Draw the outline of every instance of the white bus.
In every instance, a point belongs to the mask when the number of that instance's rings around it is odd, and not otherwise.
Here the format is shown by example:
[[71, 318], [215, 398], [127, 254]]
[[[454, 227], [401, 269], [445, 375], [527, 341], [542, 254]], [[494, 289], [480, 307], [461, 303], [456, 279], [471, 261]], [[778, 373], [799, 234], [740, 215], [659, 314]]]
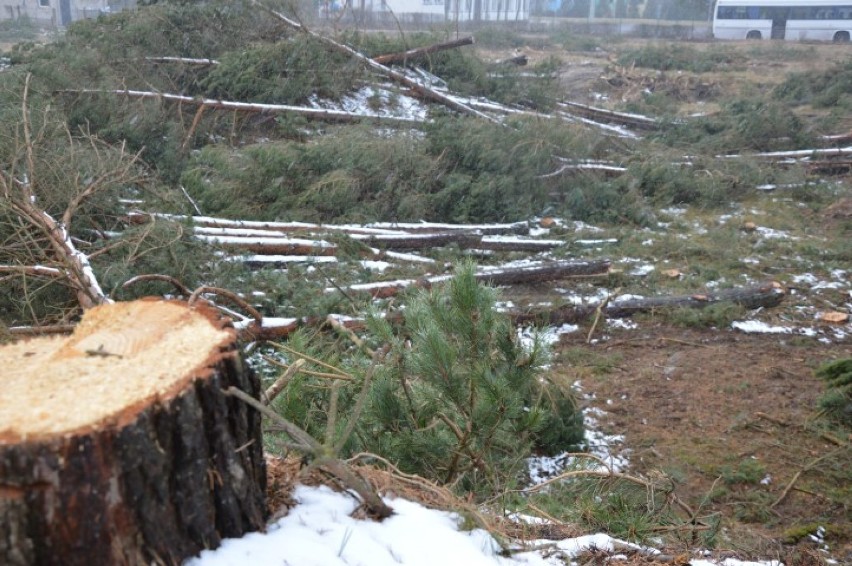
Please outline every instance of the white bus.
[[717, 0], [713, 20], [713, 34], [716, 39], [775, 39], [849, 42], [852, 34], [852, 0]]

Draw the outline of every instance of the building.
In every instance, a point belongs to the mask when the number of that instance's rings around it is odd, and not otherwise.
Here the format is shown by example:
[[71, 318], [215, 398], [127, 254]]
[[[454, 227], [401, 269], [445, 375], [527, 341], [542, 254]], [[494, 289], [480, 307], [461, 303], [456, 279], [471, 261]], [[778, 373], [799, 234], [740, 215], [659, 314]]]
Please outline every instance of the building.
[[[345, 3], [340, 0], [326, 0], [321, 2], [320, 16], [329, 19], [336, 19], [338, 13], [345, 22], [347, 15], [357, 21], [367, 20], [390, 23], [418, 24], [456, 22], [525, 22], [529, 20], [530, 0], [349, 0], [349, 6], [343, 9]], [[351, 16], [347, 13], [351, 7]]]
[[0, 0], [0, 19], [5, 20], [27, 18], [34, 24], [41, 27], [65, 27], [74, 21], [96, 17], [102, 14], [136, 7], [136, 0]]

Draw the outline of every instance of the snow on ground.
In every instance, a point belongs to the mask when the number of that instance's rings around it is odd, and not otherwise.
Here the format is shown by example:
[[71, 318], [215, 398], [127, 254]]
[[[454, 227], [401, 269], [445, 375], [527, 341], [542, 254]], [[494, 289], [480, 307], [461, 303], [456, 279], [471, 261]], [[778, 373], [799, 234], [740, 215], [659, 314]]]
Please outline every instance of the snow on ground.
[[836, 325], [828, 325], [824, 324], [817, 327], [799, 326], [787, 326], [773, 325], [757, 320], [734, 321], [731, 326], [735, 330], [746, 333], [775, 334], [785, 334], [810, 337], [814, 337], [823, 343], [827, 343], [838, 342], [846, 339], [852, 335], [852, 323]]
[[[285, 517], [271, 524], [266, 533], [251, 533], [239, 539], [226, 539], [218, 549], [204, 551], [197, 557], [186, 562], [184, 566], [397, 566], [401, 565], [418, 566], [494, 566], [527, 565], [554, 566], [575, 563], [570, 559], [592, 549], [614, 552], [641, 548], [600, 533], [554, 541], [535, 541], [536, 545], [542, 544], [547, 547], [539, 551], [515, 552], [511, 558], [501, 557], [499, 545], [489, 533], [480, 529], [465, 531], [460, 529], [461, 519], [456, 513], [430, 509], [403, 499], [385, 499], [393, 508], [396, 514], [381, 522], [351, 518], [358, 504], [350, 495], [333, 491], [325, 487], [296, 486], [293, 496], [297, 503]], [[691, 560], [692, 566], [779, 566], [778, 562], [744, 562], [728, 558], [723, 561]], [[648, 554], [655, 554], [654, 549], [644, 549]]]
[[312, 96], [309, 100], [310, 105], [315, 108], [341, 110], [361, 115], [372, 116], [393, 117], [415, 121], [425, 122], [428, 116], [428, 107], [419, 100], [397, 91], [393, 86], [389, 85], [385, 87], [366, 86], [341, 98], [339, 102]]
[[283, 518], [271, 525], [266, 533], [253, 533], [238, 539], [227, 539], [216, 551], [203, 551], [201, 556], [188, 562], [186, 566], [280, 566], [289, 564], [296, 566], [331, 566], [358, 565], [381, 566], [454, 564], [469, 565], [548, 564], [539, 555], [531, 554], [507, 560], [498, 556], [499, 546], [487, 532], [481, 530], [459, 531], [459, 517], [452, 513], [427, 509], [418, 504], [401, 499], [386, 500], [396, 513], [382, 522], [355, 519], [350, 516], [358, 504], [350, 495], [335, 492], [325, 486], [315, 487], [297, 486], [293, 495], [298, 504]]
[[732, 323], [732, 328], [747, 333], [789, 334], [795, 334], [807, 336], [816, 336], [816, 329], [804, 327], [802, 328], [772, 325], [756, 320], [746, 320], [744, 321], [736, 321]]
[[527, 351], [532, 351], [537, 337], [545, 346], [550, 346], [559, 342], [561, 335], [567, 334], [575, 332], [580, 328], [576, 325], [570, 324], [564, 324], [558, 327], [548, 327], [540, 330], [533, 327], [519, 327], [517, 330], [517, 335], [520, 345]]
[[[589, 453], [605, 463], [606, 467], [596, 464], [592, 459], [578, 458], [567, 452], [554, 456], [536, 456], [527, 459], [527, 467], [531, 485], [538, 484], [556, 476], [568, 469], [587, 466], [591, 463], [593, 468], [620, 472], [626, 470], [629, 464], [629, 450], [623, 448], [624, 436], [615, 434], [611, 435], [602, 432], [600, 424], [600, 420], [606, 416], [607, 412], [595, 407], [587, 407], [583, 412], [585, 435], [584, 443]], [[574, 382], [573, 387], [579, 393], [582, 389], [580, 382]], [[596, 397], [592, 394], [583, 394], [583, 398], [590, 401]]]

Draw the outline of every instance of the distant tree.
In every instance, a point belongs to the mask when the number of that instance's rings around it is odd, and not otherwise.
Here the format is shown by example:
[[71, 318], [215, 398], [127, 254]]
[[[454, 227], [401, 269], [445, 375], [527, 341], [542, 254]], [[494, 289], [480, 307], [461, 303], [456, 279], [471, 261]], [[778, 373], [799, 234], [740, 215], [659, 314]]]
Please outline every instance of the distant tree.
[[666, 19], [679, 20], [703, 20], [707, 19], [709, 6], [711, 5], [713, 0], [675, 0], [670, 2], [666, 2], [668, 5], [664, 16]]

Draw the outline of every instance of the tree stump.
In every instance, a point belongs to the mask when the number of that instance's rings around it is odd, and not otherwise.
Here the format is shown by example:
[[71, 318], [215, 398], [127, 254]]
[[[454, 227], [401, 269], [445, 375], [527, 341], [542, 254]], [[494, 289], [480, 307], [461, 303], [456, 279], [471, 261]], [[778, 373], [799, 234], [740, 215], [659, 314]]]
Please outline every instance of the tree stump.
[[260, 414], [238, 400], [224, 395], [222, 390], [233, 385], [257, 398], [261, 386], [239, 357], [234, 328], [207, 305], [191, 309], [185, 303], [152, 299], [99, 306], [88, 311], [72, 336], [36, 338], [0, 348], [0, 363], [5, 369], [0, 380], [0, 565], [36, 564], [176, 564], [206, 548], [215, 548], [223, 539], [263, 528], [267, 517]]

